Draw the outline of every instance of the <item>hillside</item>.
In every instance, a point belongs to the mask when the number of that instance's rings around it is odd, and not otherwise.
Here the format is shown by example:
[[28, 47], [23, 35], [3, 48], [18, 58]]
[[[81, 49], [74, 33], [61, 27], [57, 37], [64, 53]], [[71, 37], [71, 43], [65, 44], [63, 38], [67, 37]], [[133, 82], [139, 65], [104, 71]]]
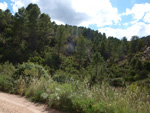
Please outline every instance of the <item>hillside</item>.
[[61, 110], [65, 112], [86, 113], [125, 113], [129, 112], [136, 113], [146, 113], [150, 112], [149, 104], [150, 100], [150, 84], [150, 36], [144, 37], [133, 36], [129, 42], [125, 36], [121, 40], [115, 37], [107, 37], [107, 34], [92, 30], [89, 28], [80, 27], [68, 25], [58, 25], [54, 22], [51, 22], [50, 16], [41, 12], [37, 4], [30, 4], [25, 8], [23, 7], [19, 9], [17, 13], [13, 15], [8, 8], [4, 11], [0, 10], [0, 91], [17, 94], [28, 97], [31, 101], [44, 103], [53, 108]]

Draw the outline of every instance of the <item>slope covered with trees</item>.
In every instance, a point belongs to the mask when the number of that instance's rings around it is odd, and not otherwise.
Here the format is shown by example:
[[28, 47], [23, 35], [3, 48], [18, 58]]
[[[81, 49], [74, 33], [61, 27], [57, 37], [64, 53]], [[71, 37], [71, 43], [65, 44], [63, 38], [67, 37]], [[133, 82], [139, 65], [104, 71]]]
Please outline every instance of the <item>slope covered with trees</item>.
[[[65, 111], [84, 112], [88, 113], [97, 112], [115, 112], [126, 113], [127, 111], [145, 113], [150, 110], [147, 106], [149, 105], [150, 98], [148, 97], [150, 85], [150, 36], [140, 38], [137, 36], [133, 36], [129, 42], [125, 36], [120, 40], [114, 37], [106, 37], [107, 34], [92, 30], [88, 28], [66, 25], [58, 25], [54, 22], [51, 22], [49, 15], [40, 12], [40, 8], [35, 4], [29, 4], [26, 8], [22, 7], [18, 11], [14, 16], [8, 9], [4, 11], [0, 10], [0, 64], [1, 62], [0, 71], [0, 90], [27, 96], [31, 98], [31, 100], [36, 101], [44, 102], [55, 108]], [[145, 98], [141, 97], [139, 103], [137, 102], [139, 95], [145, 95]], [[117, 98], [116, 94], [120, 94]], [[117, 103], [121, 104], [117, 107]], [[130, 105], [134, 105], [131, 109]], [[139, 109], [135, 107], [139, 105]]]

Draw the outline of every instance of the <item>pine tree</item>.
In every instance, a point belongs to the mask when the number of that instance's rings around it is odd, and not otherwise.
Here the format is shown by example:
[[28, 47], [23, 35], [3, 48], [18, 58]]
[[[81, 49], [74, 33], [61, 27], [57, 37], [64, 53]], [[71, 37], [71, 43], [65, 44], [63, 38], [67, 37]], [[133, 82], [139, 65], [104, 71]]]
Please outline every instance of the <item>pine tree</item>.
[[50, 44], [53, 31], [52, 28], [52, 24], [49, 16], [48, 15], [43, 13], [43, 14], [40, 15], [39, 22], [39, 35], [38, 46], [39, 50], [43, 50], [45, 45], [49, 45]]
[[28, 5], [26, 9], [28, 13], [28, 17], [29, 21], [28, 24], [29, 32], [29, 36], [28, 40], [30, 49], [33, 51], [37, 48], [37, 40], [39, 37], [39, 23], [40, 9], [37, 4], [32, 4], [32, 3]]
[[102, 56], [101, 56], [99, 52], [96, 52], [93, 56], [92, 62], [95, 69], [95, 73], [97, 73], [94, 75], [98, 76], [98, 66], [104, 62], [104, 60]]
[[60, 57], [60, 51], [61, 53], [64, 49], [64, 45], [66, 44], [64, 44], [66, 40], [66, 38], [65, 29], [63, 25], [59, 25], [61, 26], [58, 26], [57, 30], [56, 39], [56, 47], [58, 56]]
[[19, 11], [15, 14], [14, 19], [15, 20], [14, 27], [14, 34], [17, 42], [15, 43], [22, 44], [23, 43], [23, 39], [24, 41], [28, 36], [29, 35], [28, 32], [28, 18], [26, 9], [23, 7], [17, 10]]
[[86, 61], [87, 53], [86, 41], [82, 36], [77, 39], [77, 44], [75, 49], [76, 53], [76, 58], [78, 62], [79, 66], [80, 69], [81, 67], [81, 65], [84, 64], [85, 59]]

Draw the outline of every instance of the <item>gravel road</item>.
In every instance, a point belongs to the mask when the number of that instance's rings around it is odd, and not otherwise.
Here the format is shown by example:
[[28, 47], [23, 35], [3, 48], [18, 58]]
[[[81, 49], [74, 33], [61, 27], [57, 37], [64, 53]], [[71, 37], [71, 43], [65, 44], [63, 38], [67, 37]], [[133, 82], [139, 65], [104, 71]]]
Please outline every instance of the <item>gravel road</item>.
[[0, 113], [61, 113], [57, 111], [52, 109], [48, 109], [45, 105], [34, 103], [31, 102], [26, 99], [26, 98], [16, 95], [9, 94], [0, 92]]

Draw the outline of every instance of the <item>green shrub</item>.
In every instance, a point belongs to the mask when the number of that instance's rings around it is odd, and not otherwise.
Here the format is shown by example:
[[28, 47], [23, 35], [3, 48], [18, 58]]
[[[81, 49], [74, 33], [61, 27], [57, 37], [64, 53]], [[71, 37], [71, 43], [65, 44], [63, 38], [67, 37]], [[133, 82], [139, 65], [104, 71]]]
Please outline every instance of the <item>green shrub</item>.
[[70, 85], [72, 84], [57, 84], [53, 83], [55, 84], [50, 84], [49, 88], [50, 92], [49, 99], [49, 104], [48, 102], [49, 106], [50, 106], [57, 109], [64, 111], [72, 111], [72, 105], [73, 107], [72, 98], [74, 90], [74, 87]]
[[[35, 85], [36, 84], [29, 84], [33, 82], [33, 80], [37, 80], [37, 81], [42, 79], [43, 78], [49, 79], [49, 75], [47, 71], [47, 70], [44, 69], [41, 65], [32, 63], [33, 62], [26, 62], [28, 63], [19, 64], [18, 67], [15, 72], [14, 76], [13, 76], [16, 81], [16, 84], [17, 92], [15, 92], [21, 95], [23, 95], [27, 92], [25, 91], [31, 89], [29, 88], [33, 89], [31, 87]], [[38, 97], [37, 95], [40, 95], [40, 91], [42, 91], [41, 89], [37, 89], [37, 91], [35, 88], [34, 92], [34, 96], [33, 100], [36, 101], [38, 101]], [[42, 86], [42, 84], [37, 86], [40, 86], [38, 87]], [[30, 90], [29, 93], [30, 94], [31, 94]], [[36, 94], [36, 97], [35, 95]]]
[[39, 56], [33, 56], [35, 57], [30, 57], [29, 60], [30, 62], [39, 63], [37, 64], [41, 64], [45, 61]]
[[16, 93], [20, 95], [24, 95], [26, 87], [27, 87], [27, 84], [25, 80], [21, 77], [17, 80], [16, 81], [16, 87], [15, 85], [16, 89]]
[[14, 77], [16, 78], [14, 79], [19, 79], [21, 76], [24, 80], [25, 78], [25, 81], [29, 81], [33, 79], [31, 78], [35, 78], [40, 79], [42, 77], [48, 77], [49, 76], [48, 73], [41, 65], [32, 63], [33, 62], [28, 62], [26, 63], [25, 63], [18, 65], [18, 67], [16, 71]]
[[76, 112], [79, 113], [105, 113], [106, 111], [105, 104], [101, 102], [95, 102], [94, 98], [89, 98], [88, 96], [81, 98], [80, 98], [76, 96], [77, 97], [73, 98], [73, 108], [75, 112], [76, 113]]
[[16, 89], [15, 86], [15, 81], [12, 77], [16, 69], [15, 68], [11, 63], [7, 62], [5, 62], [5, 63], [0, 65], [0, 90], [3, 91], [13, 93], [14, 91], [14, 94]]
[[0, 75], [12, 76], [16, 70], [14, 66], [10, 63], [9, 62], [5, 62], [5, 63], [0, 65]]
[[62, 59], [56, 54], [55, 53], [53, 54], [49, 52], [45, 54], [44, 60], [44, 64], [48, 66], [53, 70], [55, 70], [59, 69], [60, 65], [62, 61]]
[[110, 81], [110, 85], [117, 87], [121, 87], [125, 86], [125, 82], [123, 78], [115, 78]]
[[29, 87], [26, 88], [25, 92], [25, 96], [29, 97], [31, 101], [38, 102], [47, 102], [48, 98], [48, 91], [46, 90], [50, 90], [46, 87], [48, 87], [48, 82], [51, 81], [44, 78], [39, 79], [41, 80], [36, 79], [32, 79], [31, 84], [30, 82]]
[[82, 79], [78, 76], [80, 75], [75, 74], [71, 74], [71, 73], [64, 72], [61, 70], [57, 70], [53, 76], [52, 79], [57, 82], [60, 83], [66, 83], [71, 82], [75, 80], [80, 80]]
[[1, 75], [0, 76], [0, 90], [6, 92], [15, 93], [16, 88], [15, 90], [15, 84], [14, 80], [11, 76]]
[[61, 83], [65, 83], [67, 81], [67, 77], [65, 73], [63, 71], [59, 70], [58, 71], [57, 70], [52, 78], [54, 81]]
[[148, 70], [149, 72], [150, 70], [150, 61], [145, 61], [144, 64], [144, 69]]

